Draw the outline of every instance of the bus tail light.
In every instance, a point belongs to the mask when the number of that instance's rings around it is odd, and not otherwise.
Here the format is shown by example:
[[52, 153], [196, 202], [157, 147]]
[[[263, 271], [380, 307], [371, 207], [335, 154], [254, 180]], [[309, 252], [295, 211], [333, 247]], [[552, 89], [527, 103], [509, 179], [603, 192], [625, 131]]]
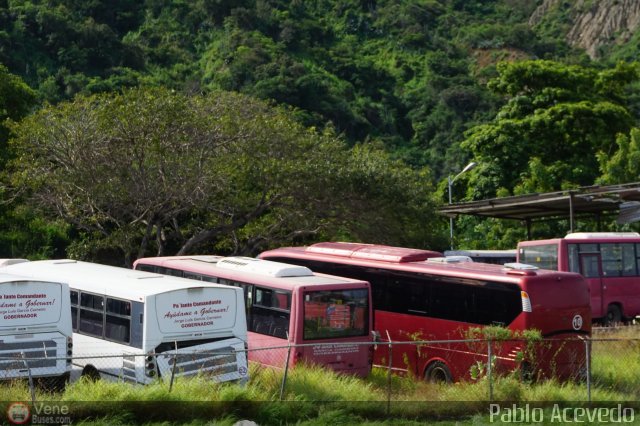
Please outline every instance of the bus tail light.
[[523, 312], [532, 312], [532, 307], [531, 302], [529, 296], [525, 291], [521, 291], [522, 307]]
[[68, 337], [67, 340], [67, 357], [66, 361], [68, 365], [69, 364], [72, 362], [73, 348], [73, 342], [72, 337]]
[[145, 361], [145, 374], [149, 377], [155, 377], [156, 373], [156, 369], [155, 356], [151, 355], [151, 351], [147, 356]]

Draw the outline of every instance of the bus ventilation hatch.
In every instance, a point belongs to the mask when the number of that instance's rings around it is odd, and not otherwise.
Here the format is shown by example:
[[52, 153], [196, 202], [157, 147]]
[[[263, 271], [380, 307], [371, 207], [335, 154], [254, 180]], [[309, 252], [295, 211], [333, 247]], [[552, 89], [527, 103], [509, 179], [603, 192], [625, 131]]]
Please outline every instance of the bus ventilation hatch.
[[526, 264], [522, 263], [515, 262], [513, 263], [504, 263], [503, 269], [507, 274], [514, 275], [526, 275], [528, 276], [537, 275], [536, 271], [540, 268], [533, 265]]
[[273, 277], [283, 278], [288, 277], [312, 276], [313, 272], [306, 267], [265, 260], [246, 257], [227, 257], [218, 261], [217, 266], [220, 268], [246, 272]]
[[334, 242], [327, 242], [314, 244], [306, 248], [306, 251], [316, 253], [357, 259], [383, 261], [393, 263], [404, 263], [424, 261], [427, 259], [435, 257], [442, 257], [442, 253], [426, 250], [379, 245], [356, 243]]

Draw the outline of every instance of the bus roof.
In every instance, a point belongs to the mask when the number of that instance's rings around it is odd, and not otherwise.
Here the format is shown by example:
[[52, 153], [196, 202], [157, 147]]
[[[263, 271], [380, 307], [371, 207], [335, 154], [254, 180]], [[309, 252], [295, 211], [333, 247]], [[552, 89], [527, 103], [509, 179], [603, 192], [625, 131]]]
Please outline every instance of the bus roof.
[[0, 284], [16, 282], [32, 282], [36, 281], [41, 283], [58, 284], [62, 284], [56, 281], [40, 280], [39, 279], [35, 280], [29, 277], [7, 273], [0, 273]]
[[[314, 251], [313, 246], [307, 247], [284, 247], [264, 252], [258, 257], [267, 258], [289, 257], [303, 259], [329, 261], [336, 263], [353, 264], [364, 266], [375, 266], [390, 269], [427, 273], [436, 275], [461, 277], [490, 279], [507, 282], [518, 282], [522, 277], [555, 274], [566, 274], [566, 273], [541, 269], [537, 270], [527, 268], [526, 265], [510, 264], [508, 268], [502, 265], [471, 262], [440, 262], [425, 260], [393, 262], [378, 259], [364, 258], [355, 258], [345, 253], [336, 252], [330, 253]], [[320, 243], [326, 247], [332, 243]], [[401, 252], [403, 248], [396, 248]]]
[[518, 242], [518, 247], [523, 246], [550, 244], [557, 244], [561, 241], [578, 241], [586, 243], [599, 242], [640, 242], [640, 234], [635, 232], [577, 232], [568, 234], [562, 238], [554, 238], [538, 240], [522, 241]]
[[442, 253], [428, 250], [395, 247], [383, 245], [343, 242], [327, 242], [323, 243], [317, 243], [305, 248], [308, 252], [354, 258], [355, 259], [367, 259], [397, 263], [415, 262], [425, 260], [431, 257], [442, 257]]
[[640, 238], [640, 234], [636, 232], [578, 232], [574, 233], [570, 233], [565, 236], [565, 239], [613, 239]]
[[142, 300], [148, 296], [180, 289], [206, 287], [218, 287], [222, 289], [231, 289], [232, 287], [209, 283], [195, 284], [193, 280], [139, 271], [118, 267], [66, 259], [58, 260], [27, 261], [4, 267], [10, 272], [30, 277], [59, 280], [69, 283], [70, 287], [93, 292], [131, 300]]
[[283, 288], [292, 288], [313, 285], [322, 285], [346, 283], [362, 284], [364, 281], [324, 274], [316, 273], [305, 267], [279, 262], [247, 257], [228, 257], [208, 255], [188, 255], [186, 256], [175, 256], [140, 258], [136, 261], [135, 266], [140, 263], [177, 269], [207, 275], [214, 275], [219, 278], [228, 279], [233, 279], [246, 282], [248, 280], [255, 284], [266, 284], [273, 285]]

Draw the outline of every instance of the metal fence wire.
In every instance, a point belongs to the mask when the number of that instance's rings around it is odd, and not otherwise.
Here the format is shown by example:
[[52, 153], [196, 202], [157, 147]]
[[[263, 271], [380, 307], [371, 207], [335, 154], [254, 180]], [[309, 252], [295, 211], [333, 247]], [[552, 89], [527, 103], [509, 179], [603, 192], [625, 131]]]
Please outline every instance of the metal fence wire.
[[[597, 389], [613, 390], [640, 397], [640, 338], [613, 338], [601, 333], [590, 338], [566, 340], [544, 339], [538, 341], [470, 339], [466, 340], [416, 341], [380, 341], [376, 343], [352, 343], [326, 342], [309, 345], [288, 345], [247, 349], [250, 368], [246, 380], [239, 380], [243, 384], [256, 380], [278, 383], [277, 399], [288, 399], [288, 382], [294, 369], [304, 362], [295, 362], [305, 347], [321, 348], [322, 353], [340, 352], [347, 353], [356, 345], [375, 349], [373, 373], [360, 380], [378, 387], [386, 397], [387, 403], [394, 399], [396, 378], [405, 377], [409, 380], [456, 381], [475, 382], [486, 386], [486, 401], [495, 400], [494, 385], [503, 377], [515, 378], [528, 385], [550, 380], [575, 382], [581, 391], [575, 395], [577, 401], [592, 401]], [[202, 376], [217, 380], [229, 371], [229, 361], [237, 358], [237, 353], [215, 352], [219, 365], [209, 359], [207, 367], [182, 371], [179, 357], [188, 358], [192, 361], [210, 353], [194, 352], [147, 354], [116, 353], [97, 342], [94, 348], [84, 349], [85, 356], [68, 359], [52, 357], [45, 351], [15, 354], [0, 357], [0, 380], [6, 384], [16, 380], [28, 382], [32, 400], [36, 400], [37, 388], [61, 393], [67, 385], [85, 377], [91, 381], [99, 378], [127, 382], [136, 382], [131, 369], [144, 368], [142, 376], [149, 382], [161, 382], [171, 389], [175, 381], [194, 376]], [[170, 374], [149, 373], [156, 370], [156, 356], [169, 358]], [[336, 374], [327, 369], [327, 379]]]

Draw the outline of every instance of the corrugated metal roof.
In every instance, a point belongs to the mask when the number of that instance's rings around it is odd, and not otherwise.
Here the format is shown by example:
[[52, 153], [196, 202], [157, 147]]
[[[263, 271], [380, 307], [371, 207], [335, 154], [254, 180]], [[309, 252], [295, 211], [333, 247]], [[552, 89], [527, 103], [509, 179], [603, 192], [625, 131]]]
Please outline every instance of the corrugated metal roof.
[[572, 218], [588, 215], [621, 214], [620, 219], [626, 222], [640, 220], [640, 207], [627, 207], [629, 202], [640, 202], [640, 182], [624, 184], [605, 186], [591, 186], [555, 192], [530, 194], [446, 205], [440, 208], [437, 212], [448, 217], [454, 217], [458, 215], [469, 215], [530, 221], [539, 218]]

